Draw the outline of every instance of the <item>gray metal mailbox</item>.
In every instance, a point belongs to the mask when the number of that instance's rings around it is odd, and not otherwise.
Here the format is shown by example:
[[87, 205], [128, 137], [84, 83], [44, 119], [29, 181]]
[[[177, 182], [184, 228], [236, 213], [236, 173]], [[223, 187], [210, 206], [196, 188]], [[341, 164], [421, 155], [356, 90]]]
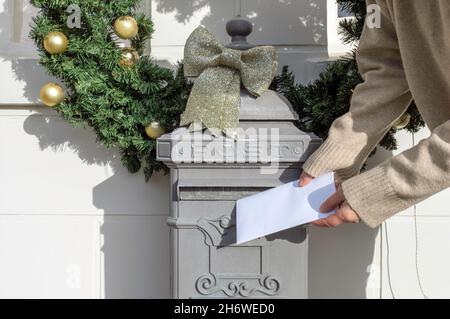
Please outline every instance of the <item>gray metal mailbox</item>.
[[[306, 228], [298, 227], [239, 245], [234, 244], [236, 235], [235, 220], [235, 204], [238, 199], [297, 179], [302, 163], [321, 143], [320, 139], [297, 129], [294, 123], [296, 116], [288, 103], [271, 90], [257, 99], [251, 97], [243, 90], [241, 103], [240, 126], [244, 129], [254, 128], [258, 132], [256, 138], [265, 143], [239, 148], [239, 142], [250, 143], [255, 136], [247, 137], [243, 140], [217, 137], [211, 134], [190, 133], [183, 127], [158, 139], [157, 152], [158, 159], [165, 162], [171, 169], [171, 216], [167, 219], [171, 230], [171, 292], [173, 298], [307, 298], [307, 277], [308, 249]], [[266, 147], [273, 148], [278, 156], [278, 170], [269, 174], [265, 171], [271, 164], [256, 160], [254, 156], [267, 151]], [[210, 145], [215, 143], [216, 160], [212, 163], [208, 159], [211, 155]], [[236, 159], [238, 153], [244, 154], [248, 160], [243, 162]], [[279, 135], [261, 134], [266, 131], [278, 131]], [[222, 162], [216, 158], [227, 158]]]

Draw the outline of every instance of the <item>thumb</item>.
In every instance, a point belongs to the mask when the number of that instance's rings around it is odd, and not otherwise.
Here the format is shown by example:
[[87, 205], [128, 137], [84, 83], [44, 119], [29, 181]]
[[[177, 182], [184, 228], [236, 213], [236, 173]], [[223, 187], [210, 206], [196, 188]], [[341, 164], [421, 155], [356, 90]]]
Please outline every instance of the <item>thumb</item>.
[[300, 177], [299, 182], [299, 186], [302, 187], [303, 187], [309, 184], [314, 178], [314, 177], [310, 175], [304, 171], [303, 171]]
[[335, 192], [320, 206], [320, 212], [325, 213], [329, 212], [338, 207], [345, 199], [342, 192], [340, 188]]

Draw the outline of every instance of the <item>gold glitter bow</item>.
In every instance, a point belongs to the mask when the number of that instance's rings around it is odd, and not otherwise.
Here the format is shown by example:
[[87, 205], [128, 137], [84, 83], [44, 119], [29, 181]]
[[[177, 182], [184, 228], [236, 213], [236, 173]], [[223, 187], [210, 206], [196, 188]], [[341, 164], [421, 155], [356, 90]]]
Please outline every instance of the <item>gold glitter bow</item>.
[[181, 116], [181, 126], [200, 122], [209, 129], [219, 129], [223, 132], [239, 127], [240, 88], [241, 83], [256, 98], [266, 91], [276, 74], [278, 64], [276, 49], [270, 46], [262, 46], [243, 51], [226, 48], [216, 40], [214, 36], [206, 29], [199, 26], [188, 38], [185, 48], [184, 67], [185, 75], [191, 77], [197, 77], [189, 98], [185, 112]]

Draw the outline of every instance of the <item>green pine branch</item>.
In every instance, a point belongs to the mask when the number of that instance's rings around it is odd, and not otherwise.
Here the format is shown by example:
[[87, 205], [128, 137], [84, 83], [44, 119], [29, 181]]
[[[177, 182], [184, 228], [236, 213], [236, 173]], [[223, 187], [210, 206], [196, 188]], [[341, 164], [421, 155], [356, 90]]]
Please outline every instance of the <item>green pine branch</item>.
[[[305, 132], [312, 132], [323, 139], [327, 138], [329, 129], [335, 119], [348, 112], [354, 88], [363, 81], [358, 70], [355, 50], [347, 56], [329, 64], [327, 68], [320, 74], [318, 79], [306, 85], [296, 84], [295, 77], [286, 66], [281, 75], [274, 80], [272, 88], [285, 96], [291, 103], [299, 116], [298, 127]], [[353, 13], [354, 17], [342, 20], [340, 24], [340, 33], [344, 42], [357, 44], [362, 32], [365, 21], [366, 11], [366, 0], [336, 0], [348, 11]], [[413, 134], [424, 127], [424, 122], [420, 115], [414, 101], [406, 111], [411, 115], [411, 120], [405, 129]], [[396, 129], [392, 128], [378, 144], [390, 151], [397, 149], [398, 145], [395, 135]], [[376, 148], [371, 154], [375, 154]]]
[[[168, 169], [156, 159], [156, 142], [145, 135], [145, 125], [157, 120], [168, 132], [179, 124], [179, 118], [184, 109], [191, 84], [183, 78], [181, 68], [175, 73], [159, 66], [149, 57], [144, 56], [132, 67], [123, 67], [118, 62], [122, 55], [113, 26], [116, 19], [121, 16], [133, 16], [138, 23], [139, 31], [137, 37], [131, 40], [131, 46], [142, 56], [147, 41], [153, 33], [153, 25], [149, 17], [137, 12], [141, 0], [31, 0], [31, 4], [40, 9], [38, 16], [34, 19], [30, 36], [34, 41], [38, 49], [41, 62], [48, 74], [61, 80], [66, 90], [66, 100], [54, 108], [70, 123], [75, 126], [90, 125], [98, 135], [98, 141], [108, 148], [118, 148], [122, 157], [122, 163], [132, 174], [143, 169], [147, 179], [155, 172]], [[67, 51], [62, 54], [52, 55], [46, 52], [43, 46], [44, 37], [51, 31], [61, 31], [70, 39]], [[72, 4], [78, 4], [81, 9], [81, 29], [67, 27], [67, 7]]]

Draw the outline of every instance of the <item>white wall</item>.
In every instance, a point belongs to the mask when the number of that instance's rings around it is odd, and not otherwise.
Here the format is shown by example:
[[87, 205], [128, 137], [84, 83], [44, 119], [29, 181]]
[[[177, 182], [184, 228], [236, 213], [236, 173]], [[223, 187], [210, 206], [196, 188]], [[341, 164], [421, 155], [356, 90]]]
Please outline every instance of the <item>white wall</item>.
[[[0, 0], [0, 72], [3, 81], [0, 87], [0, 246], [0, 297], [72, 297], [101, 298], [128, 297], [163, 298], [169, 296], [169, 232], [164, 220], [168, 214], [168, 177], [159, 175], [146, 184], [142, 174], [129, 175], [121, 166], [116, 152], [98, 145], [90, 129], [73, 129], [50, 109], [37, 105], [38, 88], [49, 80], [37, 63], [33, 44], [27, 38], [29, 18], [35, 13], [25, 0]], [[420, 297], [415, 280], [413, 209], [388, 222], [389, 256], [389, 272], [386, 235], [382, 232], [370, 230], [363, 225], [347, 226], [333, 230], [311, 229], [309, 289], [311, 297], [391, 297], [388, 274], [396, 297]], [[336, 35], [336, 6], [333, 0], [244, 0], [243, 13], [255, 23], [255, 31], [250, 40], [255, 44], [275, 44], [280, 54], [280, 66], [289, 65], [302, 83], [310, 81], [321, 71], [331, 57], [344, 53], [348, 49], [340, 44]], [[234, 1], [212, 0], [147, 0], [144, 10], [151, 12], [156, 28], [151, 48], [152, 54], [163, 65], [173, 66], [182, 56], [184, 42], [191, 31], [199, 24], [206, 26], [224, 42], [228, 41], [224, 29], [225, 22], [235, 13]], [[450, 296], [449, 275], [443, 271], [450, 263], [448, 251], [434, 249], [436, 243], [448, 242], [448, 215], [445, 204], [446, 195], [441, 194], [416, 207], [419, 217], [419, 262], [425, 290], [433, 297]], [[400, 138], [402, 148], [409, 147], [420, 137], [403, 134]]]
[[85, 297], [89, 298], [110, 297], [165, 297], [169, 296], [168, 247], [169, 237], [165, 220], [168, 213], [168, 179], [164, 176], [157, 176], [146, 184], [142, 175], [131, 176], [122, 168], [115, 152], [106, 150], [95, 142], [95, 135], [88, 129], [73, 129], [51, 111], [40, 107], [31, 107], [0, 108], [0, 257], [2, 261], [0, 265], [0, 297]]
[[89, 129], [74, 129], [57, 116], [53, 110], [36, 105], [39, 88], [50, 79], [38, 65], [33, 44], [27, 38], [29, 21], [34, 11], [23, 2], [26, 11], [13, 17], [14, 5], [19, 6], [21, 1], [0, 0], [0, 73], [3, 77], [0, 92], [0, 257], [0, 297], [8, 297], [133, 298], [164, 298], [169, 296], [169, 234], [165, 219], [169, 213], [168, 177], [157, 175], [149, 183], [145, 183], [143, 174], [130, 175], [122, 168], [117, 153], [113, 150], [108, 150], [96, 143], [95, 134]]
[[[242, 15], [250, 19], [255, 25], [254, 32], [249, 38], [249, 42], [260, 45], [268, 44], [277, 46], [280, 59], [280, 68], [285, 65], [289, 65], [296, 74], [299, 82], [308, 82], [320, 73], [323, 65], [317, 65], [317, 59], [324, 60], [328, 59], [328, 38], [336, 32], [334, 27], [329, 31], [328, 18], [329, 2], [336, 8], [332, 1], [322, 0], [281, 1], [276, 0], [244, 0], [242, 6]], [[212, 32], [224, 43], [229, 43], [229, 38], [225, 31], [225, 24], [235, 13], [234, 1], [212, 0], [195, 1], [191, 0], [152, 0], [152, 7], [153, 20], [156, 26], [156, 31], [152, 41], [152, 54], [163, 64], [173, 65], [182, 58], [184, 43], [191, 32], [199, 25], [205, 26]]]
[[[448, 271], [450, 264], [450, 251], [449, 247], [450, 239], [450, 210], [448, 204], [450, 189], [447, 189], [392, 218], [384, 225], [381, 232], [382, 240], [382, 297], [387, 298], [424, 298], [424, 294], [430, 298], [450, 298], [450, 275]], [[405, 134], [400, 149], [395, 154], [407, 148], [417, 145], [420, 140], [427, 138], [430, 134], [429, 129], [425, 129], [414, 135]], [[422, 286], [423, 293], [420, 288], [419, 279]], [[415, 222], [414, 213], [417, 218]]]

